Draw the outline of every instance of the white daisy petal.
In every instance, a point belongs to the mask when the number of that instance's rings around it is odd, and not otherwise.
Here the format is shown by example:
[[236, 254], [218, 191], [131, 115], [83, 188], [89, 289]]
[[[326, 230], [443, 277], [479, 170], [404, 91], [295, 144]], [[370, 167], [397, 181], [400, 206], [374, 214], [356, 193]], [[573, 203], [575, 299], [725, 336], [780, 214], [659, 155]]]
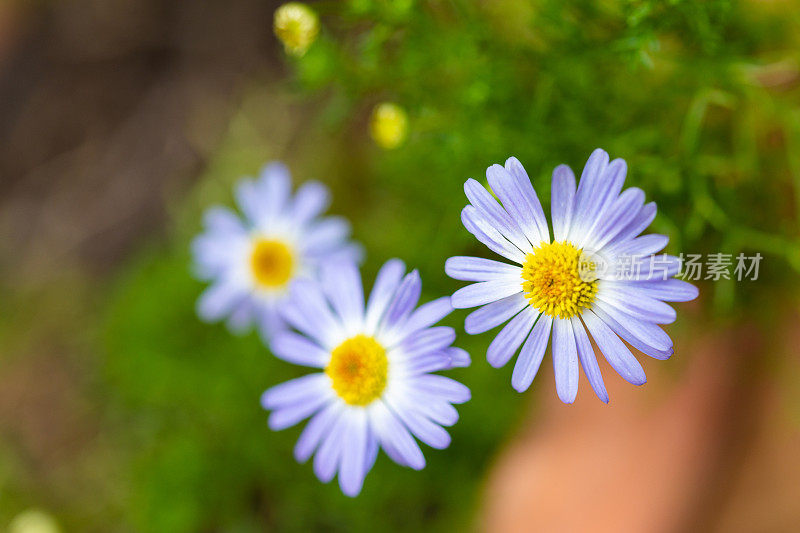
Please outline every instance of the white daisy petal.
[[553, 341], [552, 346], [557, 394], [563, 403], [573, 403], [577, 394], [579, 376], [577, 347], [575, 338], [570, 321], [566, 319], [556, 318], [553, 324]]
[[269, 418], [269, 427], [274, 430], [279, 430], [292, 426], [309, 417], [334, 398], [324, 374], [310, 374], [310, 375], [288, 381], [270, 389], [261, 396], [261, 405], [266, 409], [271, 409], [272, 413]]
[[645, 204], [632, 220], [625, 226], [621, 228], [615, 233], [613, 237], [608, 240], [608, 245], [614, 245], [618, 243], [626, 241], [637, 236], [647, 228], [652, 223], [655, 218], [657, 210], [655, 202]]
[[583, 324], [577, 316], [570, 319], [576, 343], [577, 350], [580, 363], [589, 382], [598, 397], [605, 403], [609, 403], [609, 398], [596, 357], [587, 333]]
[[400, 406], [390, 403], [392, 409], [412, 434], [426, 444], [437, 449], [443, 449], [449, 446], [451, 440], [448, 432], [439, 425], [431, 421], [425, 416], [411, 408]]
[[365, 329], [370, 332], [374, 332], [383, 317], [386, 310], [402, 280], [405, 272], [405, 265], [400, 259], [393, 259], [386, 262], [380, 270], [377, 275], [373, 289], [370, 295], [366, 310], [365, 323]]
[[257, 323], [258, 331], [265, 345], [269, 345], [270, 340], [278, 333], [286, 330], [286, 326], [283, 318], [275, 307], [275, 302], [268, 302], [260, 307], [256, 304], [255, 319]]
[[310, 397], [308, 401], [291, 405], [281, 408], [273, 410], [268, 420], [268, 426], [274, 431], [282, 430], [295, 425], [315, 413], [332, 399], [332, 395], [324, 396], [319, 395]]
[[411, 358], [445, 348], [451, 345], [456, 338], [455, 329], [443, 326], [434, 327], [428, 328], [407, 339], [400, 345], [406, 357]]
[[531, 216], [535, 222], [536, 232], [531, 231], [528, 239], [534, 238], [531, 243], [535, 244], [542, 241], [546, 242], [550, 242], [550, 235], [549, 228], [542, 207], [541, 203], [532, 185], [532, 183], [526, 171], [518, 159], [514, 157], [509, 157], [505, 163], [505, 170], [515, 179], [517, 187], [522, 198], [527, 205], [523, 210], [522, 216]]
[[231, 277], [245, 250], [249, 245], [248, 238], [244, 232], [235, 234], [229, 233], [214, 233], [210, 231], [197, 237], [192, 241], [191, 248], [193, 259], [193, 271], [198, 278], [205, 281]]
[[279, 384], [264, 392], [261, 397], [261, 405], [266, 409], [272, 409], [285, 407], [285, 406], [309, 401], [313, 397], [327, 397], [330, 390], [328, 379], [323, 373], [314, 373]]
[[595, 221], [586, 219], [590, 210], [595, 210], [603, 196], [600, 192], [603, 188], [603, 177], [609, 162], [609, 155], [601, 149], [596, 149], [590, 156], [584, 168], [577, 186], [575, 201], [575, 209], [568, 236], [570, 240], [574, 241], [583, 237], [588, 229], [587, 224]]
[[291, 216], [293, 221], [298, 225], [303, 225], [317, 216], [325, 210], [330, 205], [330, 195], [327, 187], [318, 182], [310, 181], [305, 183], [298, 189], [291, 207]]
[[473, 335], [485, 332], [496, 327], [510, 319], [529, 304], [520, 290], [518, 293], [485, 305], [468, 315], [465, 322], [465, 331], [469, 334]]
[[364, 470], [365, 474], [369, 472], [374, 465], [377, 457], [380, 446], [379, 447], [378, 439], [374, 432], [371, 429], [368, 431], [367, 448], [364, 459]]
[[197, 303], [197, 311], [198, 315], [202, 320], [212, 322], [220, 319], [232, 311], [246, 296], [246, 292], [238, 283], [228, 280], [223, 280], [212, 285], [203, 292]]
[[646, 376], [640, 364], [624, 344], [610, 328], [590, 310], [582, 314], [582, 318], [597, 345], [611, 366], [627, 381], [635, 385], [643, 385], [646, 381]]
[[645, 196], [643, 191], [635, 187], [631, 187], [623, 192], [613, 203], [604, 219], [597, 227], [593, 233], [592, 237], [588, 240], [586, 246], [593, 250], [603, 250], [607, 243], [625, 227], [633, 221], [641, 210], [644, 203]]
[[539, 318], [524, 345], [516, 362], [512, 376], [512, 387], [519, 392], [523, 392], [528, 389], [537, 373], [543, 359], [549, 340], [553, 321], [552, 317], [543, 315]]
[[[593, 196], [587, 197], [584, 201], [585, 207], [582, 211], [578, 211], [576, 217], [583, 220], [583, 235], [575, 235], [575, 243], [576, 247], [583, 248], [592, 242], [593, 236], [598, 228], [608, 215], [623, 186], [627, 170], [624, 160], [616, 159], [609, 164], [598, 179]], [[576, 202], [576, 209], [580, 208], [580, 204]]]
[[311, 419], [302, 432], [296, 444], [294, 451], [294, 456], [298, 462], [303, 463], [309, 459], [320, 443], [324, 436], [328, 434], [330, 429], [344, 410], [341, 402], [331, 402], [324, 408], [316, 413]]
[[509, 281], [505, 279], [496, 280], [474, 283], [458, 290], [451, 296], [451, 303], [454, 308], [459, 309], [481, 306], [513, 295], [521, 292], [521, 283], [518, 281]]
[[668, 236], [656, 234], [648, 234], [630, 240], [608, 249], [608, 253], [612, 253], [619, 256], [646, 256], [658, 253], [665, 248], [669, 240]]
[[235, 197], [239, 210], [243, 213], [251, 227], [259, 224], [263, 216], [259, 203], [259, 192], [255, 182], [250, 178], [245, 178], [240, 181], [235, 188]]
[[355, 497], [361, 491], [366, 473], [367, 460], [366, 459], [369, 435], [368, 436], [367, 413], [362, 409], [352, 409], [347, 415], [348, 427], [344, 435], [341, 467], [339, 474], [339, 482], [343, 493], [348, 496]]
[[[337, 247], [333, 249], [326, 247], [319, 248], [314, 250], [308, 250], [306, 258], [315, 261], [324, 263], [331, 262], [352, 262], [358, 264], [362, 263], [365, 253], [363, 247], [359, 244], [353, 242], [348, 244], [341, 244]], [[336, 243], [330, 243], [331, 246], [336, 246]]]
[[519, 241], [518, 246], [522, 246], [521, 250], [527, 250], [529, 243], [538, 243], [544, 240], [540, 234], [536, 219], [534, 215], [534, 207], [530, 198], [523, 194], [516, 179], [503, 167], [499, 165], [492, 165], [487, 170], [486, 176], [490, 187], [502, 203], [503, 207], [512, 219], [517, 222], [525, 241]]
[[204, 213], [203, 218], [204, 226], [209, 232], [216, 233], [239, 235], [245, 232], [246, 230], [240, 219], [236, 215], [233, 211], [225, 207], [219, 206], [213, 206]]
[[576, 184], [575, 177], [571, 169], [565, 165], [558, 165], [553, 172], [551, 197], [551, 207], [553, 223], [553, 231], [555, 241], [564, 241], [568, 236], [574, 214], [575, 202]]
[[626, 314], [611, 306], [606, 305], [597, 301], [592, 311], [625, 341], [644, 354], [660, 360], [666, 360], [673, 354], [672, 341], [663, 329], [651, 322], [644, 321]]
[[487, 221], [492, 227], [497, 229], [507, 240], [521, 250], [526, 250], [529, 244], [520, 227], [487, 190], [474, 179], [470, 179], [465, 182], [464, 189], [467, 197], [482, 218]]
[[278, 357], [288, 362], [304, 366], [322, 368], [327, 364], [330, 357], [329, 352], [304, 336], [287, 331], [277, 334], [270, 344], [271, 351]]
[[422, 305], [410, 314], [408, 319], [402, 327], [399, 336], [403, 338], [439, 322], [454, 310], [450, 302], [450, 297], [442, 297]]
[[448, 276], [456, 280], [471, 281], [487, 281], [500, 278], [507, 278], [518, 283], [521, 283], [521, 267], [483, 258], [460, 256], [456, 256], [447, 259], [445, 266], [445, 271]]
[[596, 296], [598, 300], [615, 307], [621, 311], [648, 321], [660, 324], [670, 324], [676, 319], [676, 313], [674, 309], [664, 302], [650, 297], [633, 287], [618, 286], [613, 290], [608, 289], [602, 285]]
[[416, 403], [416, 407], [423, 414], [436, 423], [445, 426], [453, 426], [458, 420], [459, 416], [457, 410], [451, 404], [446, 402], [435, 396], [421, 395]]
[[255, 313], [253, 300], [245, 299], [240, 302], [229, 312], [229, 316], [227, 321], [227, 325], [230, 331], [237, 335], [245, 332], [251, 327]]
[[[289, 325], [313, 340], [321, 346], [327, 348], [332, 347], [338, 328], [331, 330], [322, 330], [308, 318], [307, 312], [308, 308], [304, 306], [298, 306], [296, 301], [291, 301], [280, 308], [280, 315]], [[271, 341], [272, 336], [266, 337]]]
[[423, 374], [453, 368], [453, 362], [451, 356], [441, 349], [440, 351], [428, 352], [409, 358], [405, 371], [410, 374]]
[[348, 420], [349, 412], [343, 412], [332, 425], [329, 432], [323, 438], [321, 444], [314, 457], [313, 466], [314, 473], [322, 482], [326, 483], [332, 480], [340, 466], [343, 446], [345, 445], [344, 438], [349, 425]]
[[412, 386], [427, 394], [438, 396], [452, 403], [463, 403], [469, 400], [471, 396], [470, 390], [462, 384], [452, 379], [435, 374], [429, 374], [420, 377], [413, 382]]
[[[294, 319], [296, 310], [297, 314], [305, 319], [302, 323], [298, 321], [292, 324], [297, 328], [301, 329], [306, 333], [321, 341], [322, 345], [327, 347], [333, 342], [344, 335], [343, 327], [340, 319], [334, 315], [319, 285], [309, 280], [297, 280], [292, 285], [290, 290], [292, 306], [283, 307], [284, 314], [287, 319]], [[311, 328], [313, 331], [305, 331], [305, 327]], [[307, 319], [313, 317], [312, 321]]]
[[[642, 282], [634, 283], [635, 287], [650, 297], [665, 301], [676, 302], [682, 302], [694, 300], [699, 294], [697, 287], [685, 281], [673, 278], [666, 280], [656, 280], [648, 282]], [[611, 286], [620, 285], [627, 285], [627, 282], [608, 282]]]
[[259, 195], [258, 199], [260, 208], [263, 214], [261, 218], [267, 217], [274, 220], [279, 216], [287, 203], [291, 192], [291, 177], [288, 169], [283, 163], [277, 162], [273, 162], [266, 165], [262, 170], [259, 179], [256, 183], [256, 188]]
[[[347, 333], [353, 334], [362, 328], [364, 312], [364, 297], [360, 274], [355, 263], [348, 261], [331, 263], [321, 269], [321, 278], [324, 289], [334, 310], [341, 319]], [[357, 330], [349, 331], [349, 327], [355, 327]]]
[[369, 421], [378, 438], [380, 445], [391, 459], [399, 464], [411, 467], [416, 470], [421, 470], [425, 465], [425, 459], [418, 445], [408, 431], [390, 411], [383, 402], [375, 402], [368, 410]]
[[504, 366], [516, 352], [531, 330], [539, 314], [534, 308], [528, 307], [511, 320], [498, 334], [490, 345], [487, 351], [487, 360], [491, 366], [498, 368]]
[[456, 347], [452, 347], [445, 350], [451, 361], [451, 368], [455, 368], [468, 367], [471, 363], [471, 359], [468, 353], [464, 350]]
[[419, 300], [421, 293], [421, 280], [418, 272], [416, 269], [405, 276], [389, 304], [380, 326], [384, 330], [388, 330], [395, 327], [399, 324], [403, 324], [408, 318]]
[[338, 248], [346, 239], [350, 233], [350, 224], [344, 218], [331, 216], [324, 219], [309, 227], [302, 243], [302, 251], [308, 253], [319, 255], [324, 251], [326, 255], [331, 248]]
[[481, 242], [494, 252], [520, 264], [524, 262], [524, 255], [519, 249], [504, 238], [498, 230], [494, 228], [482, 218], [473, 206], [469, 205], [463, 209], [461, 214], [462, 222], [466, 229], [476, 237]]

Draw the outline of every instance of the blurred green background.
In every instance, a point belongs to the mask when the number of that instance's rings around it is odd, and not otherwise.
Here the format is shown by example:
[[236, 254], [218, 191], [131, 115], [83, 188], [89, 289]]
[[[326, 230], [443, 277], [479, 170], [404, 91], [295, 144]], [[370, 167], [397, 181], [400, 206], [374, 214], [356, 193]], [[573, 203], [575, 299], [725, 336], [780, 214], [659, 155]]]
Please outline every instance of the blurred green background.
[[[363, 270], [368, 287], [383, 261], [398, 256], [422, 273], [425, 302], [460, 287], [442, 273], [447, 256], [489, 254], [460, 225], [464, 181], [514, 154], [524, 163], [544, 203], [549, 204], [549, 176], [556, 164], [567, 163], [578, 172], [596, 146], [628, 161], [628, 185], [640, 186], [660, 210], [651, 230], [670, 235], [670, 253], [763, 253], [759, 281], [702, 283], [700, 303], [678, 307], [678, 322], [670, 327], [678, 352], [663, 374], [679, 382], [692, 352], [681, 354], [681, 339], [706, 331], [751, 326], [771, 341], [730, 362], [740, 370], [732, 382], [746, 394], [756, 379], [776, 385], [792, 436], [798, 428], [798, 383], [784, 369], [796, 367], [797, 351], [781, 349], [786, 317], [797, 308], [800, 264], [800, 4], [792, 1], [484, 1], [358, 0], [309, 3], [320, 16], [320, 36], [302, 57], [287, 56], [271, 31], [276, 3], [245, 0], [216, 3], [119, 0], [59, 2], [4, 2], [0, 8], [0, 464], [0, 528], [25, 508], [40, 507], [53, 514], [66, 531], [445, 531], [479, 529], [488, 476], [504, 447], [540, 410], [553, 376], [546, 362], [529, 393], [520, 396], [510, 388], [511, 365], [495, 372], [484, 361], [491, 335], [466, 336], [461, 311], [445, 320], [460, 332], [456, 344], [472, 353], [473, 367], [448, 373], [473, 389], [446, 451], [424, 450], [429, 466], [419, 473], [399, 467], [381, 455], [357, 500], [314, 478], [310, 465], [296, 465], [290, 453], [301, 428], [271, 433], [258, 400], [263, 389], [305, 372], [272, 357], [254, 333], [234, 337], [221, 325], [204, 325], [194, 315], [194, 303], [203, 286], [190, 277], [188, 244], [200, 228], [202, 211], [214, 203], [232, 204], [232, 185], [273, 158], [287, 162], [297, 183], [314, 177], [333, 189], [332, 213], [348, 216], [368, 255]], [[382, 149], [370, 136], [370, 116], [375, 104], [396, 102], [408, 115], [407, 139], [395, 149]], [[797, 508], [775, 527], [800, 526]]]

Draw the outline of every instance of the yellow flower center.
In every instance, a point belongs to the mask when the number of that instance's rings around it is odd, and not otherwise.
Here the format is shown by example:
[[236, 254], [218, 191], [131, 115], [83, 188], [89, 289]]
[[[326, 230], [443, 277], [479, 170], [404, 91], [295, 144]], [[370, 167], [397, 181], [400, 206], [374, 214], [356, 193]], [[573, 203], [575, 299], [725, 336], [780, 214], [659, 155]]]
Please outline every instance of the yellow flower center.
[[319, 30], [319, 21], [316, 13], [305, 4], [297, 2], [290, 2], [278, 8], [274, 15], [274, 32], [282, 42], [287, 52], [296, 56], [302, 56], [315, 40]]
[[346, 403], [353, 405], [366, 406], [379, 397], [383, 392], [387, 382], [388, 368], [388, 361], [385, 348], [378, 343], [373, 337], [360, 334], [344, 341], [332, 351], [330, 362], [325, 369], [326, 374], [332, 379], [332, 386], [335, 391]]
[[294, 267], [294, 259], [291, 249], [282, 241], [260, 238], [254, 241], [250, 258], [250, 264], [253, 275], [258, 284], [267, 288], [277, 288], [286, 285], [292, 275]]
[[522, 273], [522, 286], [524, 293], [530, 304], [541, 312], [552, 317], [570, 318], [581, 313], [582, 309], [590, 307], [596, 295], [598, 283], [594, 275], [595, 264], [582, 257], [582, 251], [566, 241], [564, 242], [543, 243], [526, 256]]

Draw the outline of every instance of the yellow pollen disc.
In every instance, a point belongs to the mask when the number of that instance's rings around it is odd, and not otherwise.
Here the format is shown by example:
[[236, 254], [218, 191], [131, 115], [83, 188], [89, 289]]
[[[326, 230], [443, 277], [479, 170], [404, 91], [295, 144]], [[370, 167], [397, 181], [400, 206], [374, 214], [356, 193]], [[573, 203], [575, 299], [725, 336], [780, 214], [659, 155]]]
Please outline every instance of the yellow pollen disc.
[[372, 336], [358, 335], [344, 341], [332, 351], [330, 362], [325, 369], [326, 374], [332, 379], [332, 386], [335, 391], [347, 404], [365, 406], [380, 397], [386, 385], [388, 372], [388, 362], [385, 349]]
[[597, 293], [598, 283], [593, 274], [594, 264], [582, 259], [582, 251], [566, 241], [564, 242], [543, 243], [526, 256], [522, 273], [522, 286], [524, 293], [530, 304], [541, 312], [552, 317], [567, 318], [580, 314], [584, 308], [590, 307]]
[[253, 275], [258, 284], [264, 287], [271, 288], [283, 287], [288, 282], [292, 275], [294, 266], [294, 259], [291, 249], [282, 241], [259, 238], [254, 241], [250, 258], [250, 264]]

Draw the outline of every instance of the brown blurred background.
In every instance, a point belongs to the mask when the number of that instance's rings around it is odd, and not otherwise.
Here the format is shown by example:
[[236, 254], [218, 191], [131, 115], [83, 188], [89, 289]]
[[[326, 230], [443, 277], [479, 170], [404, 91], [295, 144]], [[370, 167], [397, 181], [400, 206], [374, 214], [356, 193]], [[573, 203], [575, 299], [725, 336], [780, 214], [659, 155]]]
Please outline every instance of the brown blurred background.
[[134, 240], [164, 221], [164, 192], [184, 187], [197, 175], [226, 130], [244, 84], [256, 76], [272, 78], [282, 75], [278, 45], [269, 31], [276, 2], [260, 1], [212, 2], [166, 2], [159, 0], [79, 0], [67, 2], [4, 2], [0, 8], [0, 196], [3, 234], [2, 266], [6, 274], [47, 277], [75, 264], [97, 271], [110, 267], [128, 251]]

